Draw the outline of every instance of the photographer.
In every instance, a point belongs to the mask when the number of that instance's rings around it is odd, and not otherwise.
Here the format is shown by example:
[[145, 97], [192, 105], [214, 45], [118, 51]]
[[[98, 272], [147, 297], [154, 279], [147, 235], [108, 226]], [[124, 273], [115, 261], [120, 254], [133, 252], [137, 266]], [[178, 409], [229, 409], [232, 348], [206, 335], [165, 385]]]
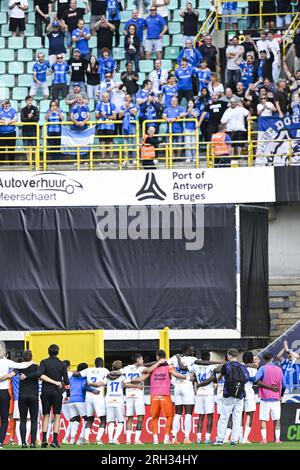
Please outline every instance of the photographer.
[[45, 35], [43, 31], [43, 23], [47, 26], [50, 22], [50, 17], [52, 10], [52, 5], [51, 0], [36, 0], [34, 1], [35, 13], [35, 35], [41, 37], [43, 48], [45, 45]]
[[120, 15], [120, 11], [124, 11], [120, 0], [108, 0], [107, 3], [107, 9], [108, 21], [115, 26], [115, 47], [119, 47], [120, 39], [120, 34], [119, 30], [121, 17]]
[[137, 35], [137, 30], [136, 25], [133, 24], [128, 27], [128, 32], [124, 38], [125, 57], [127, 61], [134, 61], [135, 67], [136, 72], [140, 72], [139, 65], [139, 61], [140, 57], [139, 53], [140, 45], [140, 41], [138, 36]]
[[20, 37], [24, 37], [25, 27], [25, 13], [28, 9], [28, 4], [27, 0], [21, 0], [23, 1], [15, 0], [9, 0], [9, 29], [12, 33], [12, 37], [16, 37], [18, 29]]

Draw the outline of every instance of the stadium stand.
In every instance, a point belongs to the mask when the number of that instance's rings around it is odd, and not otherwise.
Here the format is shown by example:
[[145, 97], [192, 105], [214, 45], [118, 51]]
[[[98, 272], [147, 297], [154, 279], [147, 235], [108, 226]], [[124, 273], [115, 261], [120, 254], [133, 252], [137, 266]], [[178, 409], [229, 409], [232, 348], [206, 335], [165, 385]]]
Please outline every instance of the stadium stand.
[[[287, 2], [285, 8], [279, 0], [274, 12], [270, 13], [271, 0], [252, 2], [225, 2], [221, 0], [191, 1], [187, 11], [186, 6], [177, 0], [172, 0], [168, 7], [168, 28], [163, 36], [161, 70], [172, 74], [180, 64], [178, 58], [181, 50], [186, 57], [185, 40], [192, 40], [193, 44], [209, 62], [207, 69], [201, 70], [199, 60], [191, 76], [196, 113], [191, 114], [181, 92], [175, 119], [183, 119], [183, 124], [179, 125], [181, 132], [161, 121], [155, 127], [160, 135], [156, 152], [158, 167], [190, 163], [197, 166], [231, 165], [235, 159], [241, 165], [290, 164], [299, 158], [291, 153], [299, 151], [294, 136], [291, 132], [289, 149], [281, 147], [279, 140], [263, 152], [257, 143], [257, 130], [263, 132], [266, 117], [281, 117], [286, 114], [297, 116], [299, 111], [298, 83], [296, 73], [298, 68], [299, 6], [296, 2]], [[36, 18], [33, 1], [28, 1], [28, 8], [25, 12], [26, 29], [24, 38], [11, 31], [12, 10], [2, 2], [0, 16], [0, 99], [10, 99], [18, 122], [19, 114], [32, 84], [33, 67], [37, 60], [38, 54], [42, 52], [48, 61], [49, 49], [48, 37], [34, 35], [38, 32], [35, 26]], [[156, 119], [161, 119], [165, 105], [163, 83], [156, 92], [157, 109], [153, 111], [153, 106], [146, 106], [145, 114], [138, 101], [137, 111], [141, 125], [138, 135], [124, 139], [121, 123], [114, 128], [114, 135], [118, 136], [114, 142], [113, 159], [118, 151], [117, 145], [122, 145], [121, 151], [125, 153], [125, 145], [131, 147], [128, 158], [123, 160], [121, 167], [139, 167], [139, 150], [133, 153], [134, 147], [139, 147], [150, 123]], [[217, 71], [221, 82], [218, 91], [225, 112], [228, 105], [227, 92], [222, 83], [230, 87], [238, 103], [232, 106], [235, 110], [226, 112], [226, 134], [231, 140], [224, 147], [222, 141], [224, 133], [219, 134], [220, 119], [213, 122], [207, 111], [214, 89], [211, 73]], [[125, 0], [118, 14], [120, 18], [121, 43], [117, 48], [113, 37], [112, 55], [115, 61], [115, 66], [113, 71], [115, 84], [121, 84], [121, 75], [126, 69], [123, 31], [135, 8], [133, 2]], [[38, 89], [34, 98], [40, 112], [37, 144], [43, 146], [48, 137], [46, 119], [48, 103], [43, 101], [42, 89]], [[161, 54], [152, 52], [150, 60], [139, 56], [140, 71], [137, 84], [141, 87], [143, 82], [155, 68], [154, 61]], [[19, 140], [18, 156], [14, 154], [14, 146], [7, 150], [13, 163], [24, 165], [26, 151], [23, 140]], [[124, 88], [111, 100], [117, 104], [115, 119], [119, 118], [119, 107], [125, 102]], [[243, 107], [249, 111], [248, 123], [243, 123], [242, 116], [234, 133], [235, 118]], [[97, 36], [93, 34], [88, 40], [89, 52], [97, 57]], [[92, 99], [89, 105], [89, 122], [95, 123], [96, 103]], [[104, 162], [97, 154], [96, 147], [90, 151], [95, 168]], [[62, 95], [58, 106], [65, 114], [63, 118], [65, 123], [70, 117]], [[44, 169], [51, 159], [51, 155], [39, 148], [36, 153], [43, 154]], [[88, 7], [84, 17], [85, 26], [90, 28], [91, 14]], [[174, 145], [182, 148], [179, 157], [172, 161]], [[53, 74], [46, 76], [51, 98]], [[56, 20], [56, 2], [52, 6], [51, 21]], [[71, 49], [67, 47], [64, 61], [69, 62]], [[67, 162], [64, 154], [55, 159], [57, 163]], [[213, 47], [207, 46], [207, 37], [211, 33]], [[280, 78], [288, 79], [288, 83], [276, 86]], [[81, 1], [76, 5], [82, 11], [87, 5]], [[239, 50], [240, 54], [234, 59], [227, 56]], [[212, 49], [216, 48], [218, 59], [211, 57]], [[274, 86], [266, 87], [265, 79], [273, 81]], [[195, 123], [185, 124], [186, 118], [196, 119]], [[39, 168], [39, 163], [34, 158], [30, 165]], [[144, 19], [151, 16], [151, 10], [144, 12]], [[213, 144], [209, 143], [214, 132], [216, 136]], [[274, 158], [274, 146], [278, 156], [277, 163]], [[218, 158], [220, 151], [224, 153], [225, 159]], [[53, 29], [64, 29], [62, 23]], [[272, 26], [266, 33], [264, 39], [264, 28]], [[144, 45], [148, 32], [144, 29]], [[131, 105], [136, 101], [133, 93]], [[235, 33], [237, 45], [233, 46]], [[156, 45], [158, 39], [150, 39]], [[151, 119], [140, 118], [143, 114]], [[254, 12], [255, 2], [258, 12]], [[69, 71], [67, 81], [71, 80]]]

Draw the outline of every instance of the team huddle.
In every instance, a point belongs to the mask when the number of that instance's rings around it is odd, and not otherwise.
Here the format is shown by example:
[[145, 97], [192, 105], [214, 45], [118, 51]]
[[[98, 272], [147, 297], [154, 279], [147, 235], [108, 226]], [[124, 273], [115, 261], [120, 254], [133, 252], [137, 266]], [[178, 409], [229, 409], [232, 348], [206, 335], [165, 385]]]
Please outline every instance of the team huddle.
[[[20, 423], [20, 436], [22, 447], [27, 447], [26, 424], [30, 415], [31, 427], [31, 448], [36, 446], [39, 401], [43, 415], [41, 447], [48, 447], [49, 428], [53, 425], [52, 447], [59, 447], [58, 436], [61, 413], [69, 423], [62, 444], [85, 444], [90, 442], [90, 436], [95, 417], [99, 419], [96, 440], [96, 444], [103, 444], [103, 436], [107, 432], [109, 444], [118, 444], [126, 420], [126, 443], [142, 444], [141, 437], [145, 412], [144, 382], [150, 379], [150, 412], [154, 445], [159, 443], [159, 418], [161, 414], [166, 418], [164, 444], [178, 444], [181, 419], [183, 421], [184, 443], [189, 445], [192, 431], [192, 413], [198, 414], [197, 443], [201, 443], [204, 417], [208, 416], [204, 443], [219, 445], [230, 441], [231, 445], [249, 442], [253, 415], [260, 400], [259, 418], [261, 422], [262, 443], [266, 443], [266, 423], [270, 418], [274, 421], [276, 442], [280, 443], [280, 404], [284, 381], [281, 368], [274, 365], [270, 354], [264, 355], [264, 365], [260, 366], [259, 359], [250, 352], [243, 353], [243, 363], [237, 362], [238, 350], [228, 349], [224, 363], [211, 361], [209, 352], [202, 352], [200, 358], [195, 357], [193, 346], [184, 345], [181, 353], [167, 359], [164, 350], [156, 351], [156, 362], [145, 364], [141, 354], [136, 353], [132, 364], [124, 366], [120, 360], [114, 361], [110, 370], [104, 367], [103, 358], [96, 358], [94, 367], [90, 367], [85, 363], [78, 364], [76, 372], [67, 371], [71, 363], [58, 360], [59, 347], [52, 344], [48, 349], [49, 357], [41, 362], [39, 366], [33, 363], [30, 350], [23, 353], [25, 362], [17, 363], [0, 357], [0, 383], [4, 389], [9, 381], [18, 385], [18, 397], [14, 392], [15, 404], [18, 408]], [[218, 419], [216, 440], [212, 442], [211, 435], [216, 403]], [[1, 413], [0, 446], [3, 445], [7, 427]], [[133, 432], [133, 420], [135, 416], [138, 421]], [[39, 399], [39, 383], [43, 383]], [[171, 392], [172, 384], [174, 388], [172, 401]], [[7, 374], [3, 373], [8, 366]]]

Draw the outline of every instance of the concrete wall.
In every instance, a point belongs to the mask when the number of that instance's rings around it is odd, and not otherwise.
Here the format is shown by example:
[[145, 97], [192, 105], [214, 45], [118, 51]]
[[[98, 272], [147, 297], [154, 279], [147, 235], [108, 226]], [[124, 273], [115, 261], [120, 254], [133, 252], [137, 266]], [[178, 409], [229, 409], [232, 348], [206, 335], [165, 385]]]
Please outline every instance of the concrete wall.
[[285, 279], [290, 278], [300, 278], [300, 204], [293, 204], [288, 206], [282, 206], [270, 207], [269, 212], [269, 277]]

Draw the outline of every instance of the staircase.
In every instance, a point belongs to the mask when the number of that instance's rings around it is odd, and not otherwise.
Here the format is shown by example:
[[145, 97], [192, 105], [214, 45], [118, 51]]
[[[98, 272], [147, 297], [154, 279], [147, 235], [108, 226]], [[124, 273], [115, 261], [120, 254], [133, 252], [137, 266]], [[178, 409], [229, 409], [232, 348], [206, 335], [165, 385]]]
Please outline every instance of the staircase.
[[270, 340], [273, 341], [300, 319], [300, 279], [288, 279], [284, 280], [274, 279], [270, 279], [269, 286], [269, 300], [271, 324], [270, 331]]

